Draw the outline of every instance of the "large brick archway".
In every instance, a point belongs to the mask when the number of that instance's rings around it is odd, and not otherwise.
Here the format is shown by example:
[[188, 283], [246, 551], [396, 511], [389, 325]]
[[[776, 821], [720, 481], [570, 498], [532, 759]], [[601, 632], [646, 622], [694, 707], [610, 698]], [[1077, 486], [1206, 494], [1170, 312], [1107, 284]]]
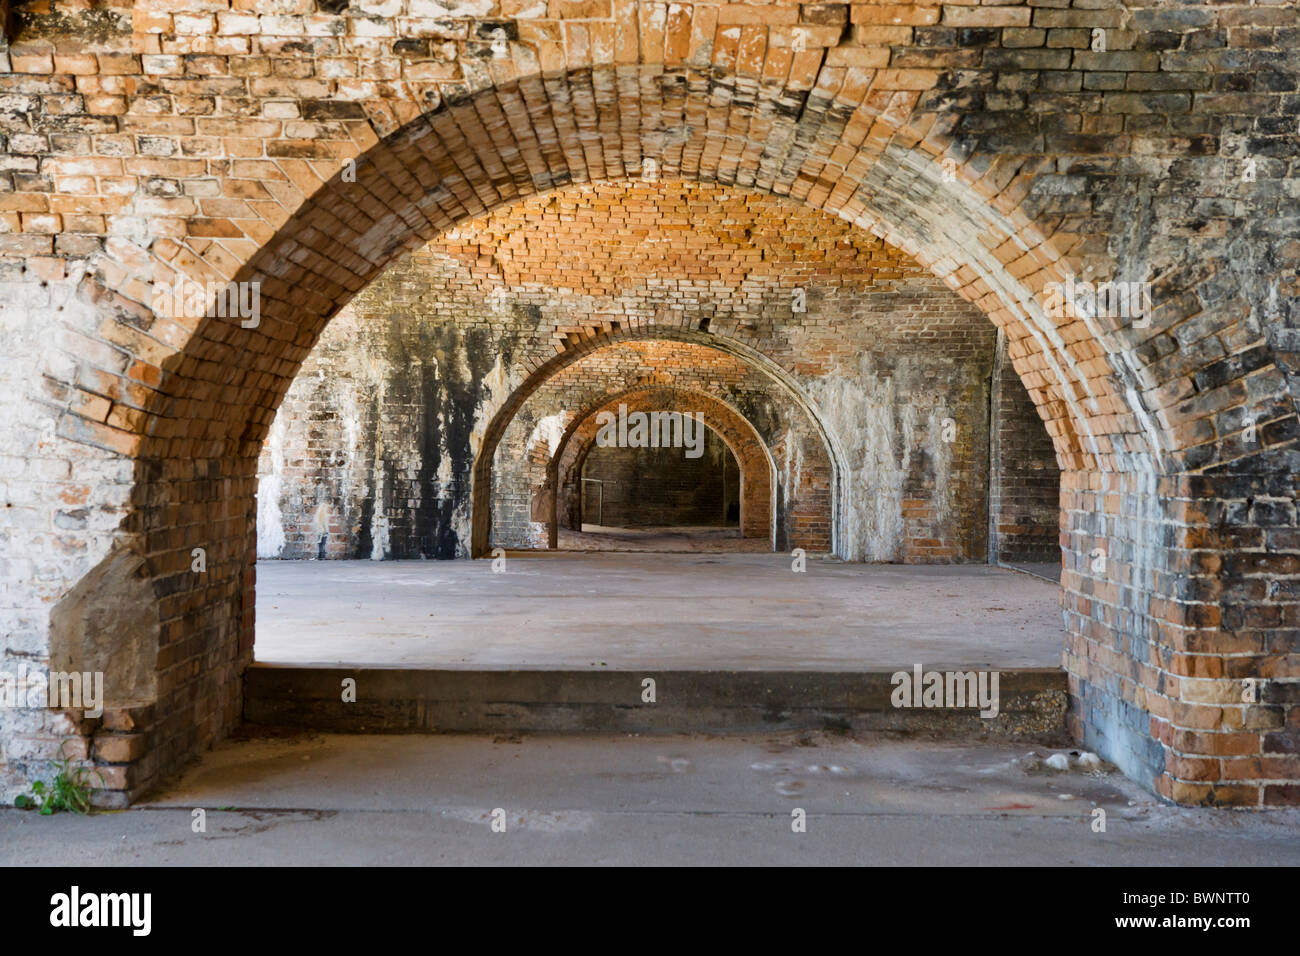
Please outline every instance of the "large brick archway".
[[[1123, 11], [953, 4], [703, 6], [665, 8], [618, 1], [585, 18], [426, 21], [403, 6], [392, 16], [136, 13], [94, 53], [68, 52], [55, 30], [14, 39], [10, 87], [25, 99], [14, 138], [35, 157], [5, 204], [6, 326], [17, 330], [5, 375], [11, 451], [26, 463], [12, 487], [15, 549], [38, 557], [6, 599], [5, 613], [24, 655], [56, 659], [98, 626], [90, 607], [129, 607], [144, 619], [114, 631], [101, 653], [134, 662], [113, 704], [119, 715], [95, 750], [111, 789], [134, 794], [230, 727], [238, 717], [240, 675], [252, 648], [255, 459], [276, 406], [327, 320], [396, 256], [466, 218], [565, 183], [659, 177], [731, 182], [812, 205], [889, 239], [986, 312], [1008, 338], [1008, 353], [1053, 436], [1062, 471], [1066, 653], [1079, 736], [1135, 777], [1178, 801], [1243, 804], [1295, 802], [1300, 711], [1295, 705], [1295, 537], [1294, 268], [1299, 261], [1279, 183], [1291, 175], [1285, 102], [1296, 72], [1284, 58], [1225, 55], [1283, 39], [1294, 9], [1209, 7], [1155, 6], [1131, 23]], [[1142, 329], [1068, 305], [1049, 315], [1044, 291], [1069, 276], [1154, 281], [1152, 322]], [[260, 323], [157, 313], [150, 291], [177, 278], [260, 283]], [[26, 751], [41, 757], [78, 730], [64, 718], [18, 716], [5, 734], [45, 742]], [[1126, 46], [1099, 54], [1052, 30], [1116, 30]], [[294, 46], [332, 62], [307, 79], [284, 67]], [[71, 110], [88, 133], [63, 141], [39, 124]], [[103, 489], [92, 516], [76, 507], [92, 474]], [[556, 331], [557, 352], [596, 333]], [[1199, 30], [1222, 31], [1221, 45], [1188, 41]], [[191, 572], [194, 548], [206, 551], [206, 572]]]

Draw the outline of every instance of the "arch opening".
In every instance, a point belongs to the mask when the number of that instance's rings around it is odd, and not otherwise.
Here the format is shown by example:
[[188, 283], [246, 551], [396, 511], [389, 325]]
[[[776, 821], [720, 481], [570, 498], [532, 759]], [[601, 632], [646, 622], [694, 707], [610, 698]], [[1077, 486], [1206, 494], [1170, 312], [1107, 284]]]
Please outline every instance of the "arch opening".
[[[549, 511], [548, 542], [551, 548], [560, 547], [564, 530], [583, 532], [585, 523], [604, 525], [603, 520], [591, 521], [586, 479], [594, 477], [585, 469], [602, 430], [626, 420], [626, 411], [698, 416], [699, 420], [727, 451], [723, 464], [734, 463], [734, 478], [728, 490], [727, 473], [723, 471], [719, 499], [714, 509], [714, 520], [693, 523], [734, 525], [739, 538], [760, 541], [770, 550], [778, 537], [775, 506], [775, 469], [766, 446], [751, 424], [727, 404], [707, 394], [660, 386], [628, 390], [574, 417], [549, 465], [546, 485], [542, 489], [541, 511]], [[564, 544], [569, 547], [592, 543], [574, 535]], [[599, 478], [597, 492], [603, 496], [605, 479]], [[636, 494], [635, 485], [624, 493], [624, 500]]]
[[[399, 254], [475, 216], [568, 179], [615, 179], [629, 169], [577, 170], [575, 140], [525, 161], [513, 152], [504, 164], [464, 147], [477, 110], [544, 91], [539, 101], [554, 117], [564, 108], [544, 96], [545, 85], [525, 79], [446, 105], [366, 149], [354, 182], [335, 176], [268, 230], [209, 239], [199, 234], [145, 251], [118, 246], [92, 282], [123, 326], [142, 321], [172, 350], [159, 349], [155, 388], [120, 418], [115, 452], [136, 463], [131, 513], [123, 532], [147, 558], [159, 609], [160, 670], [194, 663], [193, 654], [175, 657], [181, 634], [218, 665], [192, 682], [164, 674], [159, 723], [166, 753], [183, 754], [230, 722], [253, 639], [253, 574], [245, 558], [255, 551], [254, 462], [278, 405], [327, 320]], [[1070, 312], [1059, 324], [1039, 305], [1041, 289], [1062, 274], [1061, 254], [1002, 192], [990, 201], [963, 166], [955, 185], [940, 177], [934, 160], [941, 146], [908, 133], [906, 114], [888, 119], [897, 139], [871, 155], [853, 145], [820, 177], [765, 153], [767, 135], [746, 144], [761, 171], [779, 170], [777, 178], [751, 185], [820, 208], [889, 238], [990, 315], [1007, 336], [1009, 359], [1045, 418], [1063, 471], [1062, 504], [1071, 517], [1066, 585], [1074, 667], [1082, 674], [1090, 632], [1114, 619], [1107, 607], [1136, 604], [1143, 633], [1161, 623], [1153, 578], [1171, 573], [1170, 557], [1149, 544], [1170, 521], [1156, 494], [1157, 477], [1177, 465], [1185, 440], [1171, 436], [1176, 427], [1146, 407], [1159, 383], [1143, 377], [1127, 347], [1127, 332]], [[258, 327], [237, 328], [226, 320], [142, 313], [141, 276], [152, 282], [218, 276], [261, 285], [263, 309]], [[834, 90], [785, 124], [780, 140], [843, 144], [854, 111], [833, 111]], [[1127, 731], [1111, 751], [1135, 775], [1152, 770], [1151, 747]], [[194, 540], [204, 541], [216, 557], [201, 594], [194, 591], [185, 570]], [[1098, 578], [1081, 559], [1108, 537], [1123, 556]], [[735, 81], [684, 69], [661, 72], [692, 92]], [[1139, 516], [1112, 522], [1095, 500], [1122, 493], [1134, 498]], [[223, 700], [202, 729], [182, 716], [181, 700]], [[762, 90], [746, 117], [762, 129], [781, 90]], [[700, 173], [674, 146], [661, 164], [664, 171], [699, 178]], [[64, 419], [76, 440], [110, 441], [71, 415]], [[827, 432], [835, 461], [850, 457], [843, 434]], [[601, 332], [582, 327], [556, 334], [581, 341]], [[574, 86], [590, 83], [589, 71], [556, 78]], [[880, 107], [861, 105], [864, 118], [884, 122]], [[844, 482], [839, 476], [834, 500], [843, 502]], [[1102, 719], [1093, 729], [1120, 730]]]
[[[687, 545], [703, 549], [739, 550], [741, 546], [740, 521], [741, 473], [733, 453], [712, 428], [687, 417], [686, 441], [677, 448], [668, 442], [651, 446], [591, 443], [583, 454], [577, 481], [559, 489], [559, 496], [571, 495], [578, 514], [559, 523], [555, 533], [564, 539], [556, 545], [566, 550], [616, 548], [625, 543], [639, 550]], [[656, 432], [669, 412], [653, 411], [645, 413]], [[633, 411], [631, 430], [641, 427]]]
[[[785, 468], [772, 479], [755, 479], [754, 484], [771, 488], [767, 511], [771, 541], [778, 550], [801, 546], [821, 553], [834, 551], [836, 463], [825, 425], [791, 376], [766, 356], [715, 334], [689, 330], [645, 328], [597, 335], [538, 370], [515, 391], [486, 429], [475, 468], [475, 554], [482, 555], [493, 546], [524, 548], [556, 546], [551, 503], [532, 508], [525, 524], [519, 500], [535, 501], [539, 487], [551, 502], [558, 478], [551, 466], [560, 462], [579, 426], [586, 422], [594, 438], [596, 416], [603, 412], [618, 415], [620, 403], [611, 392], [635, 403], [650, 397], [671, 398], [677, 413], [700, 413], [736, 438], [763, 449], [764, 466], [775, 472], [774, 460], [787, 452], [799, 461], [799, 468]], [[695, 406], [676, 407], [683, 395], [689, 395]], [[749, 453], [757, 466], [757, 451]]]

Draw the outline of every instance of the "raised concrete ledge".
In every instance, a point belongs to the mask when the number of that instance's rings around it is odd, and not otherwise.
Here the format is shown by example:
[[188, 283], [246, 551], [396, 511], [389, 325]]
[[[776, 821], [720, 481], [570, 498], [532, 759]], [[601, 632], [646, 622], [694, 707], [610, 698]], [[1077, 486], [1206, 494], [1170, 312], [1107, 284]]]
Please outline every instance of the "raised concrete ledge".
[[[254, 664], [245, 675], [245, 720], [250, 723], [344, 732], [664, 732], [745, 733], [764, 730], [911, 730], [973, 734], [1047, 735], [1064, 733], [1068, 683], [1064, 670], [1047, 668], [999, 669], [999, 714], [983, 719], [975, 708], [894, 708], [892, 674], [911, 666], [855, 672], [651, 670], [456, 670], [325, 667]], [[343, 702], [343, 680], [356, 679], [356, 702]], [[642, 702], [644, 679], [654, 679], [655, 703]]]

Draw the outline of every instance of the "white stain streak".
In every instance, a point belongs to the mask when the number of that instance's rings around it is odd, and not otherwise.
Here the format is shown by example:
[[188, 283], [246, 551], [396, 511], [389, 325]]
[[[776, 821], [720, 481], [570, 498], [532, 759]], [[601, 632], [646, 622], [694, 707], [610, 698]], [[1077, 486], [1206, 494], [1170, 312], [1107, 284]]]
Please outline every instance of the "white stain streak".
[[492, 368], [482, 379], [483, 388], [480, 400], [475, 411], [475, 420], [470, 436], [470, 445], [471, 457], [476, 461], [480, 453], [487, 428], [503, 405], [506, 399], [521, 382], [523, 376], [517, 375], [513, 376], [509, 375], [503, 365], [502, 358], [499, 353]]
[[285, 463], [284, 444], [287, 428], [286, 416], [277, 414], [272, 424], [266, 443], [270, 453], [270, 472], [259, 477], [257, 496], [257, 558], [278, 558], [286, 542], [281, 509], [281, 497], [283, 489], [283, 471]]
[[[897, 561], [905, 527], [902, 515], [903, 486], [911, 461], [911, 447], [915, 430], [915, 410], [909, 404], [900, 410], [893, 378], [878, 376], [866, 355], [859, 360], [859, 374], [855, 377], [839, 375], [818, 380], [809, 390], [827, 427], [840, 436], [847, 488], [844, 500], [842, 553], [846, 561]], [[896, 437], [901, 433], [901, 453], [895, 451]]]
[[953, 442], [945, 441], [943, 435], [945, 418], [949, 417], [944, 410], [936, 407], [929, 411], [927, 423], [928, 447], [932, 463], [934, 486], [932, 497], [933, 519], [938, 528], [948, 527], [949, 520], [953, 517], [953, 492], [951, 479]]
[[[549, 458], [554, 458], [562, 441], [570, 417], [569, 413], [563, 411], [544, 417], [537, 422], [524, 447], [530, 451], [540, 440], [547, 444]], [[528, 527], [528, 533], [530, 540], [530, 547], [543, 548], [547, 546], [549, 535], [547, 524], [530, 520]]]
[[803, 461], [802, 448], [791, 429], [787, 428], [781, 443], [784, 453], [782, 464], [782, 484], [786, 491], [788, 501], [796, 496], [801, 483]]
[[553, 459], [563, 438], [569, 417], [568, 412], [562, 411], [557, 414], [546, 416], [539, 420], [529, 437], [525, 447], [530, 450], [539, 440], [545, 440], [548, 447], [548, 456]]
[[377, 390], [376, 407], [378, 411], [376, 418], [376, 433], [374, 443], [374, 456], [370, 473], [377, 477], [372, 511], [370, 532], [371, 540], [371, 560], [384, 560], [390, 550], [389, 525], [387, 517], [387, 501], [385, 493], [385, 483], [378, 478], [383, 474], [384, 434], [382, 425], [387, 376], [380, 376]]

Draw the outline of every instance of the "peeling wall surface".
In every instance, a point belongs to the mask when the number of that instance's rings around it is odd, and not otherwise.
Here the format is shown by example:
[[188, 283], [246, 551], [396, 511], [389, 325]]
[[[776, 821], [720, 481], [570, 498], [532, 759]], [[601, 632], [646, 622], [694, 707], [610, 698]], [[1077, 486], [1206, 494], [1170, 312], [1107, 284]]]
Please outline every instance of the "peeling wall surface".
[[[530, 359], [549, 342], [582, 342], [596, 322], [623, 338], [538, 382], [521, 398], [493, 454], [491, 545], [545, 548], [546, 527], [534, 514], [546, 467], [572, 417], [603, 394], [652, 380], [697, 388], [733, 405], [761, 433], [777, 467], [777, 547], [787, 547], [792, 516], [818, 494], [834, 501], [838, 553], [849, 560], [919, 562], [986, 561], [988, 526], [989, 411], [996, 330], [987, 320], [888, 244], [797, 206], [720, 187], [668, 184], [569, 188], [475, 220], [403, 259], [366, 289], [326, 328], [277, 414], [259, 463], [258, 555], [265, 558], [455, 558], [469, 555], [472, 466], [489, 423], [532, 372]], [[1046, 433], [1026, 399], [1007, 426]], [[772, 368], [727, 348], [742, 335]], [[696, 342], [639, 340], [639, 328], [649, 337], [686, 329]]]

